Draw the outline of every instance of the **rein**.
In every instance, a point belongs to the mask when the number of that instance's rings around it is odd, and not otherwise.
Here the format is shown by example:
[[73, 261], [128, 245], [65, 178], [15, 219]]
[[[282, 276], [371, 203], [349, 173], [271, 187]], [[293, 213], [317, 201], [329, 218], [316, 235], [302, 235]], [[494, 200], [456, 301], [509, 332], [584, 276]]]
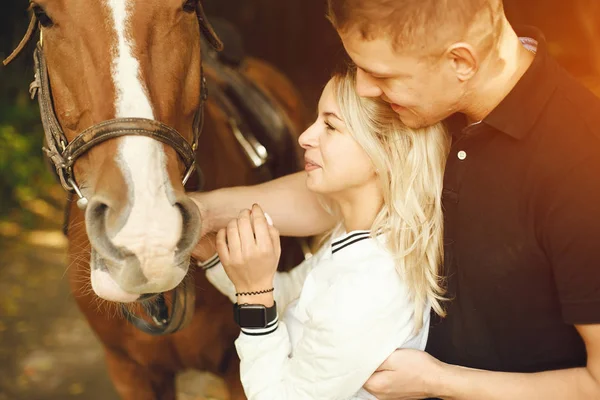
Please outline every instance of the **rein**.
[[[78, 158], [95, 146], [105, 141], [122, 136], [146, 136], [171, 146], [178, 154], [186, 167], [182, 180], [184, 186], [196, 167], [195, 157], [204, 120], [204, 103], [209, 95], [203, 69], [201, 64], [201, 81], [200, 102], [193, 121], [193, 136], [191, 144], [176, 130], [158, 121], [142, 118], [119, 118], [101, 122], [80, 133], [69, 143], [57, 118], [52, 99], [52, 93], [43, 49], [42, 30], [34, 54], [35, 78], [29, 89], [32, 99], [37, 95], [47, 148], [42, 148], [54, 166], [62, 186], [65, 190], [78, 196], [77, 206], [82, 210], [86, 209], [88, 201], [77, 185], [73, 171], [74, 165]], [[139, 329], [150, 335], [165, 335], [179, 331], [192, 321], [195, 305], [195, 287], [193, 278], [183, 282], [172, 291], [172, 303], [170, 315], [163, 293], [142, 296], [139, 300], [156, 325], [151, 325], [143, 319], [133, 314], [123, 305], [122, 309], [127, 320]], [[197, 2], [196, 12], [201, 34], [216, 51], [222, 50], [223, 44], [208, 21], [200, 1]], [[15, 50], [3, 62], [3, 66], [7, 65], [17, 57], [31, 40], [36, 30], [39, 26], [37, 17], [33, 13], [27, 31]]]

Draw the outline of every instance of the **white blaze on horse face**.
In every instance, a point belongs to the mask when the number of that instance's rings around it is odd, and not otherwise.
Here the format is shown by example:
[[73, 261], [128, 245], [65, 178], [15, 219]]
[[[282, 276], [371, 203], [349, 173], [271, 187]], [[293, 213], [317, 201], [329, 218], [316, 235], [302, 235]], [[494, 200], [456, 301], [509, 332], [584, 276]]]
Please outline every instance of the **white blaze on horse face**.
[[[127, 220], [121, 229], [111, 240], [116, 246], [126, 248], [139, 259], [141, 269], [148, 281], [148, 290], [165, 290], [179, 283], [185, 272], [179, 268], [174, 268], [176, 247], [182, 232], [182, 216], [174, 201], [173, 189], [166, 170], [166, 158], [162, 144], [156, 140], [148, 137], [127, 136], [121, 138], [116, 162], [120, 167], [130, 190], [130, 208]], [[117, 40], [112, 51], [113, 56], [112, 71], [116, 94], [115, 107], [116, 113], [115, 118], [137, 117], [154, 119], [152, 108], [144, 85], [140, 78], [140, 65], [134, 54], [135, 45], [130, 23], [133, 10], [133, 0], [105, 0], [112, 15]]]

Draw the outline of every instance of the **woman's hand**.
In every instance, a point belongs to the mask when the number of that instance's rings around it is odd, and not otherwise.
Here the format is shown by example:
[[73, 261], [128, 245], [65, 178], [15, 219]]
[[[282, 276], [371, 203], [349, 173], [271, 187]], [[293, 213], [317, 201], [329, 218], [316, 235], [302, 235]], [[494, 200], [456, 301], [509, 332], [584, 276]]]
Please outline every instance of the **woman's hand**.
[[[262, 291], [272, 288], [274, 276], [276, 272], [281, 252], [279, 232], [267, 221], [267, 217], [259, 206], [255, 204], [251, 210], [245, 210], [241, 212], [237, 219], [231, 220], [226, 229], [222, 229], [218, 232], [216, 240], [217, 250], [222, 264], [227, 274], [238, 292], [245, 292]], [[251, 298], [237, 298], [240, 304], [247, 302], [257, 303], [258, 295]], [[264, 301], [272, 303], [272, 292], [265, 296], [261, 296]]]

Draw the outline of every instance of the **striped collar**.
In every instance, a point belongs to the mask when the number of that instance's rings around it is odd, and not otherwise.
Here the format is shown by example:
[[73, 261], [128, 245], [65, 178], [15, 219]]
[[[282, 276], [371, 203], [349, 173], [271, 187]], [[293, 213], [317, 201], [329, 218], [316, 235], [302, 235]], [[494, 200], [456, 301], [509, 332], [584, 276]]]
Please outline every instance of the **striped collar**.
[[371, 238], [371, 232], [368, 230], [356, 230], [345, 234], [333, 240], [331, 244], [331, 253], [334, 254], [339, 251], [358, 242]]

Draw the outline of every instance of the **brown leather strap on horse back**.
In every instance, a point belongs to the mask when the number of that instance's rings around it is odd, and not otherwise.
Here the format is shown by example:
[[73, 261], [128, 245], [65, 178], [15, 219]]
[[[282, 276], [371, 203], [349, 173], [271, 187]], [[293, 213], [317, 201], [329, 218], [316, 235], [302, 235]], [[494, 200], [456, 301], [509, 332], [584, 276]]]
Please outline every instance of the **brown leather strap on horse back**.
[[207, 40], [216, 51], [221, 51], [223, 48], [223, 44], [210, 23], [207, 18], [200, 0], [199, 0], [197, 4], [197, 14], [200, 26], [201, 33], [205, 36]]
[[21, 52], [24, 48], [29, 42], [35, 31], [37, 26], [37, 19], [34, 13], [30, 21], [28, 28], [23, 38], [15, 50], [2, 62], [5, 67], [14, 60]]

